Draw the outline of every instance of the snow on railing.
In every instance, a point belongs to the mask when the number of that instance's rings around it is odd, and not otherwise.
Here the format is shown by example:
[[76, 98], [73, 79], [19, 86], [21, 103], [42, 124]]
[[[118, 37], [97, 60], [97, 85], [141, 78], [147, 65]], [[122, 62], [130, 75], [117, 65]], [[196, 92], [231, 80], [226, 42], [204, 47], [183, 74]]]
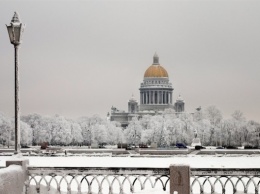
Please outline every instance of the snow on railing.
[[[75, 193], [82, 194], [89, 193], [96, 193], [101, 194], [105, 193], [114, 194], [132, 193], [136, 192], [141, 193], [142, 190], [149, 190], [153, 189], [157, 191], [156, 193], [169, 193], [170, 184], [173, 184], [170, 180], [170, 168], [105, 168], [83, 167], [28, 167], [29, 179], [27, 187], [28, 193], [43, 193], [44, 188], [48, 192], [55, 190], [59, 193], [66, 193], [70, 194]], [[243, 169], [209, 168], [205, 169], [197, 168], [191, 168], [190, 173], [189, 180], [185, 180], [185, 178], [180, 177], [176, 179], [174, 174], [173, 181], [177, 180], [177, 186], [185, 185], [185, 181], [190, 183], [190, 193], [194, 194], [213, 193], [233, 194], [252, 193], [258, 194], [260, 190], [260, 169]], [[171, 193], [181, 193], [178, 189], [174, 189]]]
[[24, 185], [24, 172], [22, 167], [17, 165], [11, 165], [6, 168], [1, 168], [0, 171], [0, 193], [3, 194], [17, 194], [22, 193]]

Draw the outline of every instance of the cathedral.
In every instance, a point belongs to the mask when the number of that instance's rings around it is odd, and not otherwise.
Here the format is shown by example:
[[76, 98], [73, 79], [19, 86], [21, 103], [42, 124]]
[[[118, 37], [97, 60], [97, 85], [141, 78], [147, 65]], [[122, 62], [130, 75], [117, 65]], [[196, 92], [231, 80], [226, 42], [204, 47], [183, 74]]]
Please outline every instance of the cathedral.
[[138, 101], [132, 96], [128, 103], [128, 112], [122, 111], [114, 107], [111, 108], [111, 113], [112, 114], [108, 113], [108, 118], [112, 121], [116, 121], [120, 123], [122, 127], [126, 127], [129, 121], [131, 121], [133, 117], [141, 117], [144, 115], [154, 115], [162, 113], [166, 109], [174, 109], [176, 113], [184, 112], [184, 107], [185, 103], [183, 99], [179, 96], [173, 104], [173, 90], [172, 83], [170, 82], [168, 74], [166, 70], [159, 62], [159, 58], [156, 52], [153, 58], [153, 63], [145, 72], [143, 81], [140, 86], [139, 91], [140, 89], [140, 104], [138, 104]]

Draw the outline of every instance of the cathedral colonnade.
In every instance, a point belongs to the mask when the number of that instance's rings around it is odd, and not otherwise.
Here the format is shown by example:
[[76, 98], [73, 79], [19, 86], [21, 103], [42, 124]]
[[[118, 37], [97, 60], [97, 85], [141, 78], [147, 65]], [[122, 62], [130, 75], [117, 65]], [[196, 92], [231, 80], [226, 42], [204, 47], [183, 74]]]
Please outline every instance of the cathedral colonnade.
[[156, 90], [149, 90], [145, 91], [142, 91], [140, 96], [140, 100], [141, 104], [172, 104], [172, 91]]

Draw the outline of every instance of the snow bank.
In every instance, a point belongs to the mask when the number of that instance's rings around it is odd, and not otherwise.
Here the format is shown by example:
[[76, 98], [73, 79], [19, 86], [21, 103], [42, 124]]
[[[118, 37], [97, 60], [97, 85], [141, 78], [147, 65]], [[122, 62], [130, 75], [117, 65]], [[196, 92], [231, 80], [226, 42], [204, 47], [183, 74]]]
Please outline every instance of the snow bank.
[[[68, 192], [66, 191], [57, 191], [57, 189], [50, 187], [50, 190], [48, 191], [47, 187], [43, 185], [41, 185], [40, 188], [40, 193], [43, 194], [68, 194]], [[169, 191], [162, 191], [162, 189], [146, 189], [148, 190], [144, 190], [137, 192], [133, 193], [135, 194], [169, 194]], [[29, 194], [35, 194], [36, 192], [36, 187], [35, 185], [31, 185], [29, 189]], [[78, 194], [78, 192], [76, 191], [71, 191], [71, 194]], [[83, 194], [88, 194], [88, 192], [80, 192]], [[132, 194], [131, 192], [127, 192], [124, 194]], [[99, 193], [93, 192], [91, 193], [93, 194], [97, 194]]]
[[0, 169], [0, 193], [3, 194], [15, 194], [22, 193], [24, 184], [24, 173], [22, 167], [17, 165], [10, 165], [9, 167], [2, 169]]

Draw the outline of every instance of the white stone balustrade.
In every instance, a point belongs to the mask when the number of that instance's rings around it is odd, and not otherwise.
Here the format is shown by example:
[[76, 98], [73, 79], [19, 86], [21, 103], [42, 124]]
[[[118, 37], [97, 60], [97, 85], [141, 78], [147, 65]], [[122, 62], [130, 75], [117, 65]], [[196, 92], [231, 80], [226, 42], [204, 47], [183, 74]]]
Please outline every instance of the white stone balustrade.
[[25, 183], [27, 179], [28, 181], [28, 175], [27, 170], [28, 160], [23, 159], [19, 158], [15, 158], [12, 160], [6, 161], [6, 168], [0, 169], [0, 194], [21, 194], [25, 192]]

